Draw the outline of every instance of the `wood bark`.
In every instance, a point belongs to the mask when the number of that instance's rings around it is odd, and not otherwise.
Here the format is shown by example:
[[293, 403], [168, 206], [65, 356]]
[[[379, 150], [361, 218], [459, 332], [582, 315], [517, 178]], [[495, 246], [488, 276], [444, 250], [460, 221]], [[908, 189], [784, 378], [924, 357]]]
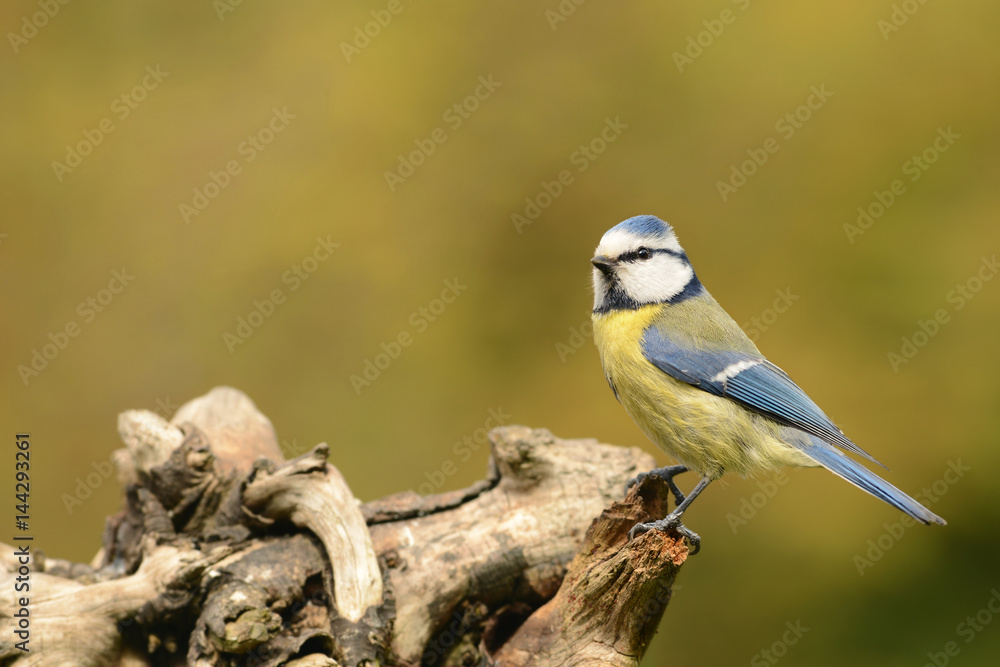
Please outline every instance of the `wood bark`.
[[627, 533], [635, 523], [665, 516], [671, 496], [663, 480], [648, 478], [626, 491], [626, 480], [654, 466], [652, 457], [640, 451], [583, 440], [561, 440], [545, 430], [510, 425], [490, 432], [491, 455], [486, 478], [465, 489], [425, 497], [408, 491], [361, 505], [335, 467], [327, 462], [331, 449], [324, 443], [297, 459], [283, 461], [272, 426], [243, 393], [222, 386], [182, 407], [170, 423], [147, 411], [127, 411], [118, 421], [125, 448], [114, 455], [125, 491], [124, 509], [107, 520], [102, 548], [89, 566], [38, 557], [32, 564], [30, 653], [14, 648], [13, 584], [19, 564], [8, 556], [0, 558], [5, 580], [0, 588], [0, 659], [3, 665], [155, 666], [279, 666], [636, 665], [657, 628], [688, 547], [679, 535], [652, 531], [629, 543]]

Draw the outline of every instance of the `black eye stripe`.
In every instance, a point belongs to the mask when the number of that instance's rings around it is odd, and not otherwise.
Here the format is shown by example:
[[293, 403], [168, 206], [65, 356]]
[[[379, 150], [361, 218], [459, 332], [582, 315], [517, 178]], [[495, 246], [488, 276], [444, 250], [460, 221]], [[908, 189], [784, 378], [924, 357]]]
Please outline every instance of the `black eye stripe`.
[[[681, 258], [686, 260], [685, 254], [671, 249], [659, 248], [653, 248], [643, 247], [650, 255], [661, 254], [667, 254], [674, 257]], [[638, 250], [626, 252], [619, 256], [619, 261], [633, 262], [639, 259]]]

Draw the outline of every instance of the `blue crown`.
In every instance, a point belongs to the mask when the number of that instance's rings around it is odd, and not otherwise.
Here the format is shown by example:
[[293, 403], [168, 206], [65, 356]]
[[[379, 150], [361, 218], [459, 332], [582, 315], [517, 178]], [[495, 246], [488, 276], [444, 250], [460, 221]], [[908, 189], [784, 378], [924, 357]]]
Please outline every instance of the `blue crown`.
[[642, 215], [630, 218], [616, 225], [616, 227], [638, 236], [655, 237], [666, 235], [672, 231], [669, 224], [652, 215]]

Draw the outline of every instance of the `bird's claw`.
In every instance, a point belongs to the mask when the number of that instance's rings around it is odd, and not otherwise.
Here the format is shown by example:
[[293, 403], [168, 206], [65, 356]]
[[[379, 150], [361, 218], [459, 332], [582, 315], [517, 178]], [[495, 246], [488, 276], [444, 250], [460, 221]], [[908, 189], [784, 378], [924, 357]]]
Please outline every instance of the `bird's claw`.
[[647, 472], [643, 472], [628, 480], [626, 484], [626, 491], [649, 477], [657, 477], [664, 480], [668, 485], [678, 506], [685, 501], [685, 496], [676, 485], [673, 478], [677, 475], [688, 471], [687, 467], [683, 465], [675, 465], [654, 469]]
[[636, 485], [652, 475], [652, 472], [642, 472], [633, 477], [627, 480], [626, 485], [626, 490], [627, 490]]
[[696, 555], [700, 550], [700, 536], [682, 524], [679, 517], [669, 515], [663, 519], [656, 521], [645, 523], [638, 523], [629, 531], [628, 538], [630, 542], [635, 539], [640, 535], [652, 530], [658, 530], [665, 533], [673, 530], [680, 534], [687, 539], [690, 545], [690, 555]]

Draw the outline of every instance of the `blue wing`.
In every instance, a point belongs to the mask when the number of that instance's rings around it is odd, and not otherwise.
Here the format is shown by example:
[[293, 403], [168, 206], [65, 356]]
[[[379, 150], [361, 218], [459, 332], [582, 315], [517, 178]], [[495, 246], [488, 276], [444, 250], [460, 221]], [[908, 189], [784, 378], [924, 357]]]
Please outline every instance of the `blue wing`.
[[886, 467], [854, 444], [783, 371], [760, 356], [742, 352], [705, 349], [679, 345], [665, 336], [657, 327], [653, 326], [646, 330], [642, 343], [643, 355], [656, 367], [676, 379], [718, 396], [727, 398], [785, 425], [794, 427], [813, 435], [826, 442], [863, 457], [881, 466]]

